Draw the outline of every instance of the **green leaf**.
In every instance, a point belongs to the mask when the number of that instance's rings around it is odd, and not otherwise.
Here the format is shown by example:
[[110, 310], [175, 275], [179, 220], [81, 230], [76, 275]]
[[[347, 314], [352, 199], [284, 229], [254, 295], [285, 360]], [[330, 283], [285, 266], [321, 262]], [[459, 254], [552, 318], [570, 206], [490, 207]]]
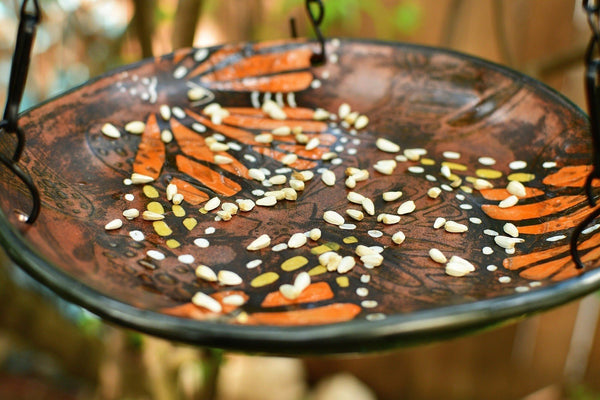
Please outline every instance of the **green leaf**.
[[413, 1], [404, 1], [396, 7], [394, 15], [394, 23], [397, 29], [404, 34], [408, 34], [412, 33], [420, 26], [422, 18], [422, 9], [420, 5]]

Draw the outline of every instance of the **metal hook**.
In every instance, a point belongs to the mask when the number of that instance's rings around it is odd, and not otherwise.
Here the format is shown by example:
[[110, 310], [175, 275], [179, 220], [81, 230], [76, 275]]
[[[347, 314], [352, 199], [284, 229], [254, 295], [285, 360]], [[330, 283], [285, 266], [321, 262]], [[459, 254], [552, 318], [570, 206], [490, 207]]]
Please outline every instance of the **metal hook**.
[[[325, 40], [323, 35], [320, 29], [320, 26], [323, 21], [324, 17], [324, 6], [322, 0], [306, 0], [305, 4], [307, 13], [312, 25], [318, 40], [320, 44], [320, 53], [316, 53], [312, 55], [311, 60], [311, 65], [320, 65], [325, 63], [326, 59]], [[311, 7], [311, 3], [316, 3], [318, 7], [318, 14], [314, 15]]]
[[0, 133], [15, 134], [17, 138], [15, 150], [10, 158], [0, 154], [0, 161], [24, 182], [31, 194], [33, 204], [32, 209], [25, 222], [32, 224], [38, 218], [41, 202], [38, 190], [30, 176], [17, 165], [23, 153], [25, 146], [25, 134], [18, 125], [18, 114], [26, 83], [30, 62], [32, 48], [37, 26], [40, 20], [40, 8], [37, 0], [32, 0], [33, 6], [29, 8], [30, 0], [23, 0], [20, 12], [20, 19], [14, 53], [13, 55], [11, 69], [7, 99], [3, 119], [0, 123]]
[[[311, 57], [311, 63], [313, 66], [325, 64], [326, 59], [325, 40], [320, 28], [320, 26], [324, 18], [324, 6], [321, 0], [306, 0], [305, 4], [306, 10], [320, 45], [320, 53], [314, 53]], [[298, 37], [297, 33], [295, 19], [291, 17], [289, 21], [290, 27], [290, 36], [295, 39]], [[318, 6], [318, 15], [315, 16], [311, 7], [311, 3], [316, 3]]]

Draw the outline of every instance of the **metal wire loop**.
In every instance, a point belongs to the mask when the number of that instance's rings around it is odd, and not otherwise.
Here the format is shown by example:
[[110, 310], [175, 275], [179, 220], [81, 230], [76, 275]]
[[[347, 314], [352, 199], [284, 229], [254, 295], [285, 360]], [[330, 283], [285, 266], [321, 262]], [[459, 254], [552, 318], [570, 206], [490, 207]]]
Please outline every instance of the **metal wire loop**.
[[[311, 63], [313, 66], [325, 64], [326, 59], [325, 40], [320, 28], [320, 26], [324, 18], [324, 6], [321, 0], [306, 0], [305, 6], [308, 17], [312, 25], [320, 45], [320, 53], [314, 53], [311, 57]], [[295, 20], [294, 18], [290, 18], [289, 22], [290, 28], [290, 34], [293, 39], [298, 37]], [[318, 7], [318, 14], [313, 14], [311, 3], [316, 3]]]
[[32, 49], [36, 31], [41, 15], [38, 0], [24, 0], [21, 7], [20, 18], [15, 48], [12, 61], [7, 98], [3, 119], [0, 123], [0, 134], [16, 134], [17, 142], [13, 153], [10, 157], [0, 154], [0, 161], [26, 185], [32, 197], [33, 207], [26, 220], [30, 224], [34, 222], [39, 214], [41, 201], [38, 190], [30, 176], [20, 168], [17, 164], [21, 158], [25, 147], [25, 136], [23, 131], [18, 125], [18, 114], [26, 83], [30, 62]]
[[[320, 45], [320, 53], [314, 53], [311, 58], [311, 63], [314, 65], [320, 65], [325, 63], [326, 59], [325, 40], [323, 35], [320, 29], [320, 26], [323, 21], [324, 17], [324, 6], [322, 0], [306, 0], [305, 4], [307, 13], [312, 25]], [[319, 12], [315, 15], [311, 6], [312, 3], [316, 4]]]

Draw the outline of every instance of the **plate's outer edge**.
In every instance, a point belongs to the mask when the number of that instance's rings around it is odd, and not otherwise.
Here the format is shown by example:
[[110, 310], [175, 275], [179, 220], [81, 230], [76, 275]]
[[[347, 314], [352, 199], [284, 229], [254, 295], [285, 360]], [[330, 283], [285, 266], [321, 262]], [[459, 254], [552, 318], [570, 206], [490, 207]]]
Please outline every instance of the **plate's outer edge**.
[[[206, 346], [238, 351], [287, 355], [312, 354], [356, 353], [388, 349], [452, 337], [541, 311], [560, 305], [592, 292], [600, 287], [600, 270], [589, 271], [577, 277], [534, 291], [466, 304], [444, 307], [403, 315], [394, 315], [380, 321], [355, 320], [333, 325], [288, 328], [284, 327], [222, 325], [180, 318], [137, 308], [111, 298], [81, 283], [48, 261], [31, 246], [24, 237], [9, 221], [4, 211], [0, 209], [0, 243], [14, 262], [41, 283], [66, 299], [85, 308], [103, 318], [123, 326], [168, 339]], [[569, 108], [585, 117], [584, 113], [564, 96], [540, 82], [510, 69], [478, 58], [453, 51], [422, 46], [368, 40], [355, 41], [362, 43], [387, 46], [407, 47], [423, 51], [443, 53], [473, 61], [526, 83], [548, 93]], [[94, 82], [119, 72], [152, 61], [144, 60], [138, 63], [110, 72], [92, 80]], [[57, 99], [78, 89], [74, 88]]]

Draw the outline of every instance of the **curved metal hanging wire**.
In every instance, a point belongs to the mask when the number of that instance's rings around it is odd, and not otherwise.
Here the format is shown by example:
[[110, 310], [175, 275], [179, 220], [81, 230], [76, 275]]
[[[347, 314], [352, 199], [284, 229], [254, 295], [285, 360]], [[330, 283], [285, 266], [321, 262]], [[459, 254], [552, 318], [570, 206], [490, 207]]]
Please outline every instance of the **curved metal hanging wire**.
[[25, 147], [25, 134], [18, 125], [18, 112], [25, 88], [30, 62], [32, 49], [36, 31], [41, 15], [38, 0], [24, 0], [21, 7], [19, 24], [16, 43], [12, 61], [7, 100], [3, 118], [0, 122], [0, 134], [14, 134], [17, 139], [15, 149], [10, 157], [0, 154], [0, 161], [26, 185], [32, 197], [32, 208], [26, 220], [31, 225], [38, 217], [41, 204], [39, 192], [30, 176], [18, 166]]

